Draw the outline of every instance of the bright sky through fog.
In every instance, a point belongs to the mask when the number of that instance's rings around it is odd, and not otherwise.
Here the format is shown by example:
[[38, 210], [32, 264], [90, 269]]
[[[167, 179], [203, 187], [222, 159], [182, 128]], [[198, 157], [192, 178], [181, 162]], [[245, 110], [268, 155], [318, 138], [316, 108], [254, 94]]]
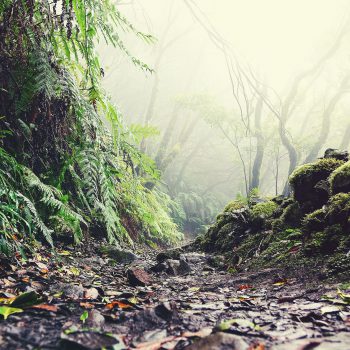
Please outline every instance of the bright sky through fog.
[[241, 56], [259, 68], [261, 74], [265, 75], [272, 86], [283, 85], [290, 76], [306, 67], [321, 55], [331, 43], [349, 13], [350, 5], [350, 0], [215, 0], [195, 0], [222, 35], [229, 41]]

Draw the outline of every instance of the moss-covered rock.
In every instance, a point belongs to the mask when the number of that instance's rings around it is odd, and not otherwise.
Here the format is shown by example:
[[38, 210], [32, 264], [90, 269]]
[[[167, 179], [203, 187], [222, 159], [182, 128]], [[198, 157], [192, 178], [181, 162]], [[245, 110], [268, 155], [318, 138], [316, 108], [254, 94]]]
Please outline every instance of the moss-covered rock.
[[302, 216], [301, 210], [298, 202], [292, 201], [294, 200], [290, 200], [286, 203], [290, 203], [285, 207], [283, 208], [279, 217], [272, 221], [272, 228], [274, 232], [278, 232], [289, 228], [294, 228], [299, 227], [301, 222]]
[[233, 209], [234, 206], [231, 205], [226, 207], [224, 212], [217, 217], [217, 221], [212, 225], [202, 239], [202, 248], [206, 251], [215, 251], [219, 252], [232, 251], [233, 248], [238, 246], [249, 233], [251, 220], [250, 219], [250, 210], [248, 207], [244, 206], [239, 209]]
[[304, 245], [304, 250], [306, 254], [310, 256], [319, 255], [331, 255], [336, 251], [340, 251], [341, 243], [344, 239], [344, 233], [341, 225], [337, 224], [336, 225], [328, 226], [322, 231], [318, 232], [314, 232], [306, 241]]
[[255, 217], [261, 217], [266, 218], [271, 217], [278, 206], [274, 201], [270, 200], [268, 201], [259, 203], [253, 206], [252, 211], [252, 216]]
[[223, 213], [233, 212], [234, 211], [239, 210], [245, 207], [246, 207], [247, 204], [242, 201], [238, 200], [234, 200], [230, 202], [226, 205], [226, 206], [223, 211]]
[[346, 192], [350, 192], [350, 161], [349, 161], [339, 167], [332, 172], [329, 178], [330, 186], [331, 193], [334, 195], [335, 194], [343, 192], [346, 193]]
[[331, 197], [327, 205], [325, 218], [330, 225], [336, 224], [340, 224], [345, 229], [350, 229], [350, 193], [340, 193]]
[[326, 184], [327, 179], [334, 170], [344, 164], [344, 161], [332, 158], [324, 158], [312, 163], [303, 165], [296, 168], [289, 178], [289, 181], [292, 187], [294, 195], [294, 199], [304, 206], [306, 211], [317, 209], [326, 203], [329, 198], [329, 193]]
[[308, 234], [312, 232], [322, 231], [326, 226], [325, 217], [326, 212], [322, 209], [318, 209], [313, 212], [309, 214], [306, 215], [302, 220], [302, 224], [303, 232], [307, 234]]

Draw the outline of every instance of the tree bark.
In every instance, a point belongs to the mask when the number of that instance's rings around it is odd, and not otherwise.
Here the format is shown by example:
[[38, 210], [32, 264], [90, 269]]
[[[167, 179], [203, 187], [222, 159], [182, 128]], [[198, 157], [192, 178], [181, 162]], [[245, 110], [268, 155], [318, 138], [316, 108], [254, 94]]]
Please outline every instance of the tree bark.
[[263, 104], [263, 99], [260, 97], [256, 105], [254, 123], [255, 121], [255, 129], [256, 147], [256, 151], [253, 165], [252, 174], [252, 180], [250, 186], [250, 191], [255, 188], [259, 188], [260, 182], [260, 175], [262, 163], [264, 155], [264, 139], [261, 128], [261, 123]]

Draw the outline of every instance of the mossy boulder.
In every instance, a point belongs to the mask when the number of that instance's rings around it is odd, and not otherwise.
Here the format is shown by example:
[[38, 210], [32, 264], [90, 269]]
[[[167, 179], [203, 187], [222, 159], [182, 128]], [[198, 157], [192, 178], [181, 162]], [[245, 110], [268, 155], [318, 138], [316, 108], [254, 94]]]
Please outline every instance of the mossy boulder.
[[273, 215], [278, 206], [274, 201], [270, 200], [267, 201], [258, 203], [254, 205], [251, 209], [251, 215], [252, 227], [255, 231], [260, 229], [269, 228], [271, 227], [271, 220], [269, 220]]
[[344, 161], [348, 161], [349, 159], [349, 155], [348, 151], [344, 150], [334, 149], [330, 148], [325, 151], [324, 159], [325, 158], [332, 158]]
[[349, 161], [339, 167], [332, 172], [329, 178], [330, 185], [330, 189], [332, 194], [335, 194], [343, 192], [345, 193], [350, 192], [350, 161]]
[[301, 204], [304, 212], [309, 212], [322, 207], [328, 200], [330, 195], [327, 183], [328, 178], [334, 170], [344, 164], [344, 161], [333, 158], [323, 158], [318, 161], [300, 166], [294, 170], [289, 179], [289, 181], [293, 190], [294, 198], [297, 202]]
[[278, 206], [274, 201], [270, 200], [269, 201], [263, 202], [257, 204], [252, 207], [252, 216], [255, 217], [261, 217], [266, 218], [271, 217]]
[[302, 213], [298, 202], [291, 200], [285, 202], [286, 206], [278, 208], [276, 212], [280, 213], [279, 217], [272, 221], [272, 228], [274, 232], [278, 232], [290, 228], [295, 228], [300, 226], [302, 218]]
[[325, 216], [326, 214], [324, 210], [322, 209], [318, 209], [313, 212], [309, 214], [306, 215], [302, 220], [302, 225], [303, 231], [305, 234], [309, 234], [312, 232], [316, 232], [324, 230], [326, 226]]
[[345, 230], [350, 228], [350, 193], [339, 193], [333, 196], [332, 196], [327, 205], [325, 218], [326, 218], [328, 224], [332, 225], [335, 224], [340, 224]]
[[224, 212], [217, 217], [217, 221], [212, 225], [202, 239], [202, 246], [205, 251], [212, 251], [221, 252], [232, 251], [233, 248], [238, 246], [246, 237], [250, 231], [250, 211], [248, 207], [243, 207], [240, 209], [234, 209], [230, 206], [229, 208], [226, 207]]

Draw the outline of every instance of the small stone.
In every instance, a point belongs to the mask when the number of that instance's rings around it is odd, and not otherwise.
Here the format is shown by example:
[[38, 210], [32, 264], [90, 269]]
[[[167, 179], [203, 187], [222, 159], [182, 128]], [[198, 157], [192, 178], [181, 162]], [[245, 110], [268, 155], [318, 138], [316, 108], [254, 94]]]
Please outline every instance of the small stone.
[[123, 249], [116, 247], [109, 247], [102, 250], [105, 251], [110, 258], [121, 264], [129, 264], [141, 258], [129, 250]]
[[234, 335], [220, 332], [218, 333], [212, 334], [197, 341], [196, 341], [191, 345], [184, 348], [187, 350], [248, 350], [248, 345], [241, 337]]
[[186, 261], [182, 259], [178, 260], [172, 260], [170, 259], [166, 261], [167, 266], [166, 273], [170, 275], [175, 276], [184, 275], [188, 273], [192, 270], [190, 266]]
[[97, 310], [90, 310], [89, 313], [87, 320], [87, 325], [92, 328], [103, 329], [105, 323], [105, 319], [103, 315]]
[[167, 264], [164, 262], [156, 264], [152, 268], [151, 266], [151, 271], [154, 272], [158, 273], [161, 272], [165, 271], [167, 268]]
[[84, 291], [85, 291], [82, 285], [81, 284], [77, 285], [66, 283], [60, 283], [51, 287], [50, 286], [50, 290], [55, 293], [62, 292], [64, 297], [71, 299], [76, 300], [80, 299], [84, 297]]
[[85, 291], [85, 298], [88, 299], [97, 299], [99, 295], [99, 293], [97, 289], [95, 288], [90, 288]]
[[130, 285], [135, 286], [144, 286], [148, 285], [152, 282], [152, 278], [151, 277], [147, 272], [142, 269], [138, 268], [132, 268], [127, 270], [127, 277], [130, 284]]
[[168, 322], [173, 318], [174, 312], [174, 305], [172, 305], [168, 302], [163, 302], [165, 303], [159, 304], [160, 305], [156, 306], [155, 311], [156, 315], [161, 318]]
[[156, 258], [159, 263], [160, 261], [160, 263], [170, 259], [173, 260], [178, 260], [183, 252], [184, 251], [180, 248], [173, 248], [175, 249], [170, 249], [163, 251], [158, 254]]

